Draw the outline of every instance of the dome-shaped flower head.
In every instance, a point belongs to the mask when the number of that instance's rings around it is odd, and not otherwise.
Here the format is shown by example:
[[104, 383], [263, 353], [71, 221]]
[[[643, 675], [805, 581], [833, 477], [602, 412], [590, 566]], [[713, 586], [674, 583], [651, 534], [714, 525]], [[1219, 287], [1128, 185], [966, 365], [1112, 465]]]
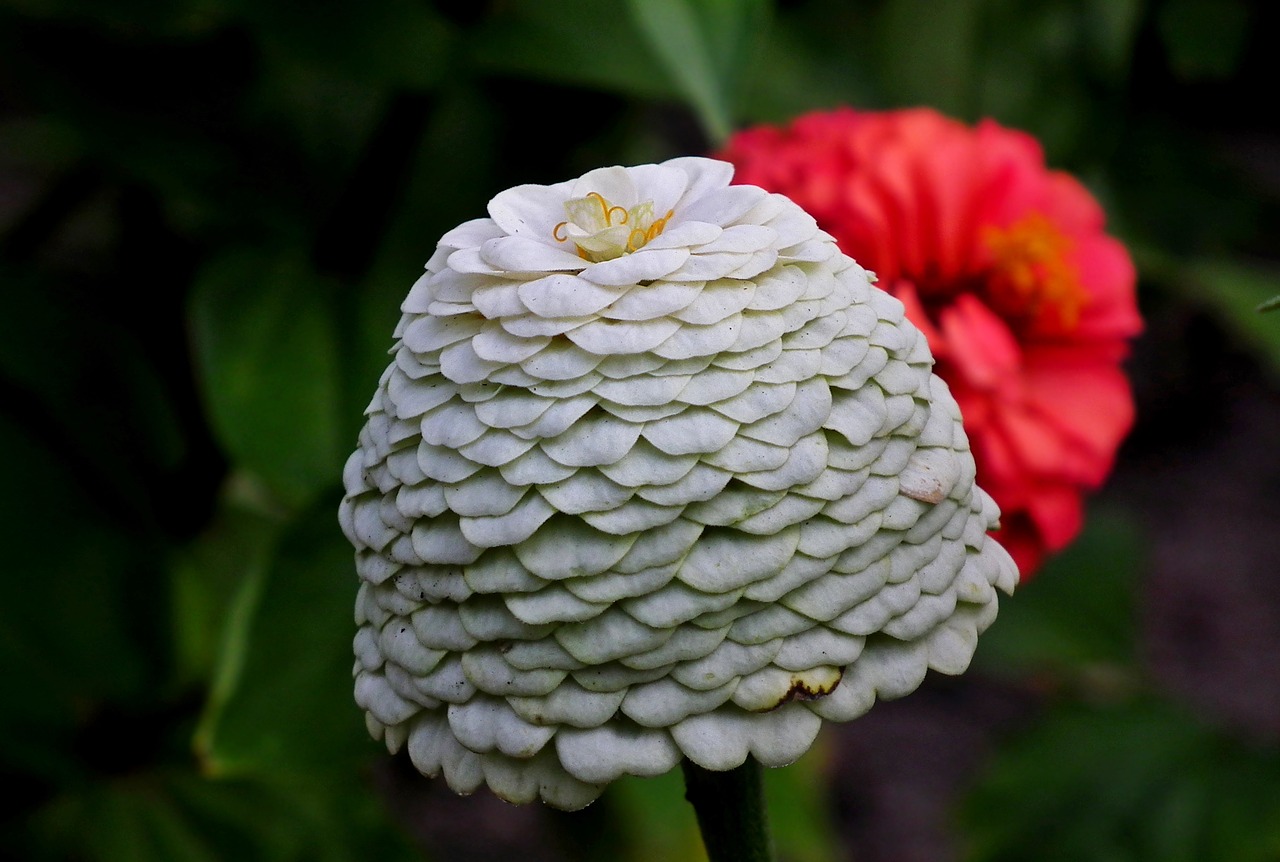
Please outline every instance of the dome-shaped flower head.
[[938, 368], [961, 406], [978, 466], [978, 479], [1003, 510], [999, 539], [1012, 552], [1025, 578], [1048, 553], [1064, 547], [1082, 526], [1082, 491], [1098, 486], [1110, 471], [1116, 449], [1133, 422], [1133, 403], [1121, 366], [1129, 339], [1142, 328], [1134, 297], [1135, 271], [1123, 246], [1104, 233], [1104, 215], [1094, 198], [1070, 175], [1046, 169], [1041, 148], [1031, 136], [985, 121], [972, 128], [925, 109], [865, 113], [845, 109], [803, 116], [786, 128], [758, 127], [735, 134], [721, 156], [736, 165], [736, 180], [786, 194], [815, 216], [845, 252], [876, 273], [881, 286], [905, 303], [908, 317], [927, 334]]
[[1018, 577], [1010, 557], [987, 536], [998, 510], [974, 484], [974, 466], [955, 401], [932, 369], [927, 343], [891, 298], [790, 199], [731, 182], [730, 164], [686, 157], [657, 165], [605, 168], [561, 184], [517, 186], [490, 201], [489, 215], [448, 232], [404, 302], [394, 350], [346, 473], [341, 525], [358, 550], [356, 698], [373, 734], [461, 793], [486, 785], [505, 799], [580, 808], [618, 776], [663, 774], [686, 757], [709, 770], [730, 770], [751, 755], [768, 766], [792, 762], [810, 746], [823, 719], [846, 720], [918, 686], [927, 668], [960, 673], [996, 610], [995, 586], [1010, 590]]

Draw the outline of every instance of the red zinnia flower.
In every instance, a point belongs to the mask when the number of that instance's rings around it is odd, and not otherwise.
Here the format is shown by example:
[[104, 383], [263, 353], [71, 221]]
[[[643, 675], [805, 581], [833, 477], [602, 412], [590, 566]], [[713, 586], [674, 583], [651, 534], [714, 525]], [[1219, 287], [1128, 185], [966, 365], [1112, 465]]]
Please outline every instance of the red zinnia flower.
[[1133, 419], [1132, 396], [1120, 364], [1141, 324], [1135, 301], [1135, 271], [1124, 246], [1103, 232], [1105, 218], [1096, 200], [1071, 175], [1046, 169], [1040, 145], [1030, 136], [985, 120], [972, 128], [927, 109], [864, 113], [844, 109], [803, 116], [786, 128], [758, 127], [735, 134], [720, 157], [736, 164], [736, 180], [786, 194], [811, 213], [848, 254], [879, 275], [879, 285], [902, 300], [912, 321], [926, 333], [942, 375], [960, 403], [983, 487], [992, 494], [1004, 512], [998, 539], [1012, 552], [1024, 577], [1077, 534], [1082, 524], [1082, 491], [1101, 484]]

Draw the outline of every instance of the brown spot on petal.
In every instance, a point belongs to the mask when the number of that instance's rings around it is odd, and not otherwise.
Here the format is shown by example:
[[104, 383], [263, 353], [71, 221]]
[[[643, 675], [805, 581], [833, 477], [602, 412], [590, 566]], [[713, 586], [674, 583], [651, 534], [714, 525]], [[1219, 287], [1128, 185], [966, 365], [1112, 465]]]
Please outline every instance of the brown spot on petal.
[[810, 670], [796, 673], [792, 675], [790, 687], [773, 706], [761, 711], [771, 711], [793, 701], [809, 701], [819, 699], [833, 692], [843, 679], [843, 668], [819, 667]]

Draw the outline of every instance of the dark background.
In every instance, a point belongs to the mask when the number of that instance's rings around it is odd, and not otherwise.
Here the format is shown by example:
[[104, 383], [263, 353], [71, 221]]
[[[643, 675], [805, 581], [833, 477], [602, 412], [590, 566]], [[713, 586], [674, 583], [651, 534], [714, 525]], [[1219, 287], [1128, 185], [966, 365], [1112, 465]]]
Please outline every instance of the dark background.
[[341, 468], [385, 359], [398, 304], [444, 230], [483, 213], [488, 197], [515, 183], [560, 181], [598, 166], [709, 152], [731, 128], [844, 104], [873, 109], [928, 104], [968, 121], [988, 116], [1038, 136], [1052, 166], [1075, 171], [1099, 197], [1138, 264], [1146, 328], [1130, 364], [1140, 416], [1108, 487], [1095, 497], [1084, 536], [1006, 603], [965, 678], [929, 680], [920, 692], [826, 733], [801, 764], [768, 774], [778, 848], [787, 860], [1280, 860], [1280, 317], [1254, 308], [1280, 290], [1280, 113], [1275, 95], [1279, 6], [1238, 0], [791, 0], [383, 0], [362, 4], [237, 0], [0, 0], [0, 631], [0, 770], [18, 798], [0, 813], [0, 857], [38, 860], [699, 859], [701, 851], [677, 776], [616, 782], [600, 803], [575, 816], [450, 794], [369, 742], [349, 693], [354, 569], [335, 519]]

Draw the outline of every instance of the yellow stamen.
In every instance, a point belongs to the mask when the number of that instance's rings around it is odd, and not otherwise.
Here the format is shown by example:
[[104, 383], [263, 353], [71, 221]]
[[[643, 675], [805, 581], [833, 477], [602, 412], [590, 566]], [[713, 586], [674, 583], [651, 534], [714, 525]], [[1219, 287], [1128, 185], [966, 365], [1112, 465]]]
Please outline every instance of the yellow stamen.
[[[613, 204], [598, 192], [590, 192], [583, 197], [567, 201], [565, 205], [569, 219], [555, 225], [551, 233], [556, 242], [565, 242], [572, 238], [579, 256], [594, 263], [608, 260], [639, 250], [663, 232], [675, 212], [671, 209], [661, 219], [654, 219], [652, 201], [643, 202], [629, 208]], [[631, 230], [621, 231], [616, 229], [625, 226]], [[584, 213], [583, 203], [590, 201]], [[596, 206], [600, 208], [598, 217], [594, 210]]]
[[1069, 258], [1074, 243], [1047, 218], [1040, 213], [1033, 213], [1004, 228], [987, 228], [983, 237], [991, 254], [991, 269], [986, 284], [986, 299], [996, 311], [1009, 317], [1025, 320], [1033, 329], [1055, 333], [1069, 332], [1078, 325], [1081, 312], [1089, 298], [1080, 280], [1079, 273]]

